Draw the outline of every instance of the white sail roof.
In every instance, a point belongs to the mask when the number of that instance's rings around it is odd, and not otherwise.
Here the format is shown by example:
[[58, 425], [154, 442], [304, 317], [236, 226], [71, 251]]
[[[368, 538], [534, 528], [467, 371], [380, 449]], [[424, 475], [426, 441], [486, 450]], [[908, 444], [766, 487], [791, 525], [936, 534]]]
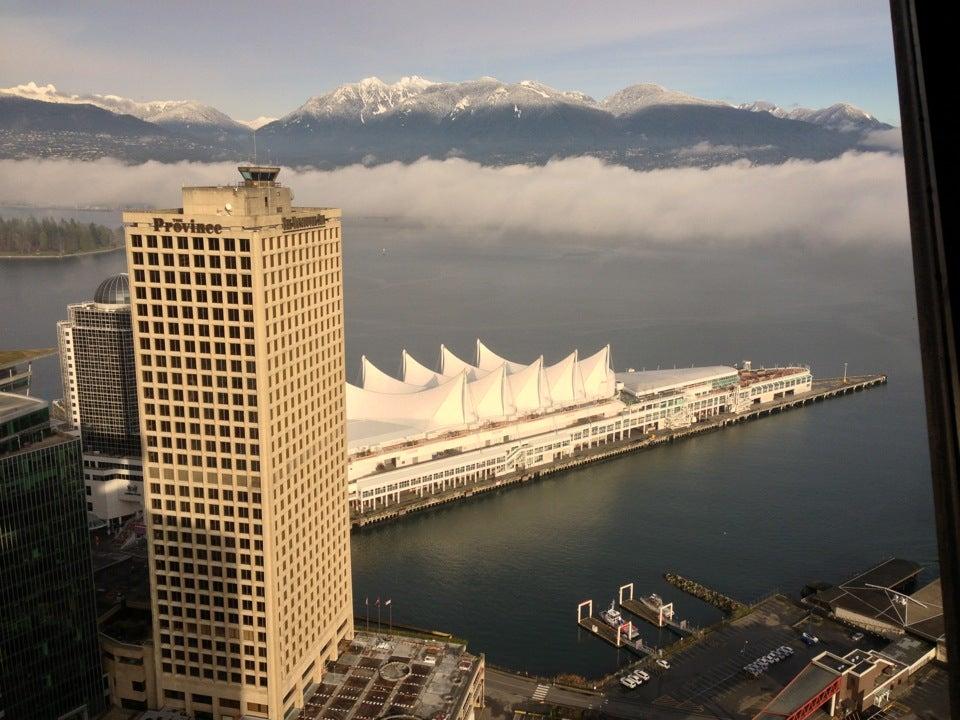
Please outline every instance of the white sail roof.
[[471, 382], [467, 385], [478, 420], [483, 421], [489, 421], [500, 420], [514, 415], [516, 411], [510, 387], [507, 381], [505, 366], [502, 365], [478, 380]]
[[616, 380], [615, 375], [610, 366], [610, 346], [607, 345], [593, 355], [583, 360], [577, 361], [583, 382], [586, 398], [590, 400], [611, 397], [616, 393]]
[[440, 374], [447, 377], [452, 377], [462, 372], [466, 372], [469, 380], [476, 380], [482, 377], [495, 368], [482, 369], [472, 365], [461, 359], [448, 349], [445, 345], [441, 345], [441, 361]]
[[507, 375], [507, 379], [513, 399], [517, 414], [527, 414], [544, 410], [550, 406], [549, 395], [543, 392], [543, 362], [542, 357], [519, 372]]
[[[363, 389], [382, 393], [401, 394], [418, 392], [424, 390], [425, 386], [406, 383], [389, 375], [378, 368], [364, 356], [361, 356], [361, 385]], [[430, 387], [438, 385], [434, 382]]]
[[576, 350], [554, 365], [545, 368], [542, 356], [528, 366], [510, 362], [495, 354], [477, 340], [477, 366], [470, 365], [441, 345], [441, 373], [429, 369], [404, 350], [402, 354], [402, 380], [381, 371], [364, 356], [362, 360], [362, 387], [347, 384], [348, 439], [351, 446], [370, 446], [443, 429], [448, 430], [480, 423], [501, 421], [609, 398], [616, 395], [616, 377], [611, 368], [609, 345], [581, 361]]
[[585, 398], [583, 382], [579, 369], [578, 360], [578, 353], [576, 350], [559, 362], [544, 369], [546, 382], [552, 402], [556, 406], [564, 406], [583, 402]]
[[402, 382], [414, 385], [418, 385], [425, 388], [434, 386], [443, 380], [443, 376], [428, 368], [419, 362], [404, 349], [401, 354], [402, 364]]
[[502, 365], [506, 365], [507, 374], [511, 374], [522, 371], [527, 365], [506, 360], [492, 351], [479, 339], [477, 339], [477, 367], [484, 370], [492, 370]]
[[374, 421], [408, 426], [415, 431], [425, 431], [474, 423], [477, 418], [469, 395], [466, 391], [466, 376], [462, 374], [459, 378], [440, 386], [414, 393], [396, 394], [375, 392], [347, 383], [346, 388], [346, 413], [349, 421]]

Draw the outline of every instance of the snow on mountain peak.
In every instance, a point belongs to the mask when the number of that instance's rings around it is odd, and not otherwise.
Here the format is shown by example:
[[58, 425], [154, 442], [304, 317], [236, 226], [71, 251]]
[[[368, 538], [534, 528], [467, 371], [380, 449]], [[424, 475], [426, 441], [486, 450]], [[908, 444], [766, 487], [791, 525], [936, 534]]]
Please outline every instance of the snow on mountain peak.
[[215, 108], [190, 100], [158, 100], [142, 102], [110, 94], [90, 94], [82, 95], [62, 93], [53, 84], [39, 85], [32, 81], [25, 84], [7, 88], [0, 88], [0, 93], [18, 96], [26, 99], [65, 104], [90, 104], [115, 113], [131, 115], [140, 119], [162, 125], [169, 124], [203, 125], [230, 128], [238, 127], [240, 125]]
[[262, 127], [276, 120], [276, 117], [264, 116], [260, 116], [251, 120], [238, 120], [239, 123], [253, 130], [257, 130]]
[[601, 104], [603, 108], [616, 115], [626, 115], [652, 106], [671, 105], [690, 105], [723, 106], [727, 104], [720, 101], [702, 99], [688, 94], [666, 88], [656, 83], [640, 83], [623, 89], [606, 98]]
[[801, 107], [795, 107], [788, 110], [766, 101], [758, 101], [739, 105], [740, 109], [758, 112], [768, 112], [776, 117], [797, 120], [816, 124], [829, 129], [843, 131], [858, 131], [881, 128], [885, 125], [865, 111], [849, 103], [843, 102], [834, 104], [825, 108], [813, 109]]

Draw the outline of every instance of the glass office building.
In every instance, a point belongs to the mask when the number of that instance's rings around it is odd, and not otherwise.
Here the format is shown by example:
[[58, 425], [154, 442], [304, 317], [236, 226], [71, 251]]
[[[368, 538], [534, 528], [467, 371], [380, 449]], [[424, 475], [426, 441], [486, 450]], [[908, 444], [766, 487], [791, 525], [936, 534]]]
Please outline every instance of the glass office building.
[[0, 392], [0, 720], [82, 718], [95, 718], [105, 707], [97, 634], [96, 614], [79, 439], [50, 428], [48, 407], [44, 401]]

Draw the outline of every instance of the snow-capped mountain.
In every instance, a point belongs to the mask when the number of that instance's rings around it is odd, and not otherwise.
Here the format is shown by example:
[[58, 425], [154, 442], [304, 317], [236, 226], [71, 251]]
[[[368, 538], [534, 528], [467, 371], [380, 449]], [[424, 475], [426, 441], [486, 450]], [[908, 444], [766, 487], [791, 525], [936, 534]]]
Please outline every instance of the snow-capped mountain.
[[142, 102], [114, 95], [87, 94], [83, 95], [63, 93], [52, 84], [38, 85], [34, 81], [25, 84], [7, 88], [0, 88], [0, 94], [53, 103], [70, 104], [89, 104], [119, 114], [131, 115], [139, 119], [162, 126], [174, 126], [190, 128], [213, 128], [236, 131], [245, 129], [245, 127], [217, 109], [192, 100], [159, 100]]
[[252, 130], [256, 130], [278, 119], [276, 117], [264, 116], [260, 116], [251, 120], [237, 120], [239, 123]]
[[365, 78], [356, 83], [342, 85], [330, 92], [309, 98], [304, 104], [278, 120], [282, 124], [303, 124], [306, 128], [312, 119], [355, 121], [364, 123], [370, 118], [390, 112], [407, 99], [420, 93], [434, 83], [418, 76], [402, 77], [397, 83], [388, 84], [376, 77]]
[[661, 106], [693, 105], [704, 106], [723, 106], [727, 104], [720, 101], [708, 100], [677, 91], [668, 89], [655, 83], [641, 83], [624, 88], [603, 100], [601, 107], [616, 116], [622, 116], [632, 114], [650, 107]]
[[652, 83], [634, 84], [599, 101], [581, 92], [561, 90], [533, 80], [509, 83], [488, 76], [464, 82], [437, 82], [409, 75], [391, 84], [373, 76], [315, 96], [285, 116], [237, 122], [211, 106], [190, 100], [140, 101], [113, 95], [63, 93], [54, 86], [32, 82], [0, 90], [0, 157], [65, 156], [210, 160], [247, 157], [252, 147], [250, 129], [257, 129], [257, 146], [279, 163], [333, 167], [358, 162], [412, 161], [422, 157], [465, 157], [487, 164], [546, 162], [549, 158], [587, 154], [639, 168], [692, 164], [708, 165], [743, 158], [760, 163], [796, 158], [823, 159], [858, 146], [866, 132], [889, 127], [862, 110], [843, 103], [822, 109], [784, 108], [761, 101], [739, 106], [694, 96]]
[[788, 111], [768, 101], [753, 101], [755, 102], [741, 104], [737, 107], [740, 109], [755, 112], [766, 112], [776, 117], [780, 118], [789, 117]]
[[812, 123], [833, 130], [845, 132], [861, 132], [880, 129], [888, 129], [892, 126], [887, 125], [865, 111], [849, 103], [837, 103], [825, 108], [813, 109], [799, 107], [786, 109], [765, 101], [758, 101], [752, 103], [739, 105], [740, 109], [756, 112], [766, 112], [778, 118], [787, 118]]
[[279, 120], [280, 124], [310, 126], [312, 121], [325, 120], [358, 121], [363, 124], [388, 117], [423, 116], [439, 121], [452, 119], [481, 110], [506, 108], [520, 117], [525, 108], [565, 105], [596, 108], [596, 102], [584, 93], [559, 91], [544, 84], [527, 80], [511, 84], [489, 77], [458, 83], [443, 83], [426, 80], [418, 76], [411, 76], [389, 85], [375, 77], [366, 78], [357, 83], [342, 85], [329, 93], [311, 98], [303, 105]]

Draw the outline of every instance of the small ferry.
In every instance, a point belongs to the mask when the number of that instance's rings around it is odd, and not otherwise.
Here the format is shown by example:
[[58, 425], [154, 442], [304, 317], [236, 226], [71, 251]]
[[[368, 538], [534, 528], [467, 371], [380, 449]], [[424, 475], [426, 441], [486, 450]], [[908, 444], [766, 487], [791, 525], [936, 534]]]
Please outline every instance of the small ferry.
[[641, 598], [641, 602], [649, 609], [653, 612], [659, 615], [662, 608], [662, 616], [665, 621], [673, 621], [673, 611], [672, 604], [666, 607], [661, 597], [653, 592], [651, 595]]
[[601, 618], [608, 624], [615, 628], [623, 624], [624, 620], [621, 613], [617, 610], [615, 601], [611, 601], [611, 604], [609, 608], [601, 612]]

